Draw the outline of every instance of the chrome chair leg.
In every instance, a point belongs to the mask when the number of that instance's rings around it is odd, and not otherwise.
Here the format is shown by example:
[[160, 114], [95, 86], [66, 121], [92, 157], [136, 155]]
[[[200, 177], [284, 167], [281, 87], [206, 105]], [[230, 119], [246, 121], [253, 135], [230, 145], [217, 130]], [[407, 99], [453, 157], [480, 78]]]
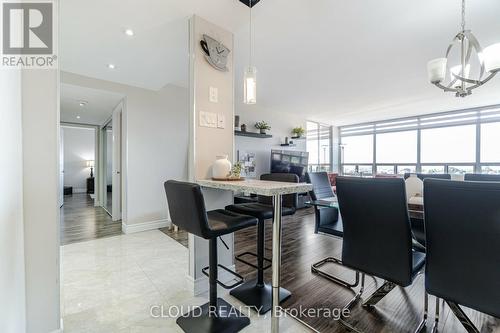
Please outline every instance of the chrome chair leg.
[[438, 330], [439, 321], [440, 311], [439, 299], [440, 298], [436, 297], [436, 303], [435, 314], [435, 318], [434, 323], [432, 329], [432, 333], [436, 333]]
[[469, 333], [479, 333], [479, 331], [458, 304], [450, 301], [446, 301], [451, 310], [467, 331]]
[[368, 308], [372, 307], [376, 304], [384, 297], [396, 287], [396, 284], [393, 283], [388, 281], [384, 281], [384, 283], [372, 294], [370, 296], [363, 304], [363, 307], [368, 307]]
[[323, 277], [335, 283], [347, 288], [353, 288], [359, 285], [359, 272], [355, 271], [355, 278], [354, 282], [349, 282], [339, 278], [335, 276], [318, 269], [326, 264], [331, 263], [343, 266], [342, 262], [340, 259], [333, 257], [328, 257], [318, 262], [311, 265], [311, 272], [318, 275]]
[[424, 313], [422, 321], [419, 324], [416, 330], [415, 329], [415, 333], [418, 333], [423, 332], [426, 327], [428, 315], [428, 296], [427, 292], [424, 291]]

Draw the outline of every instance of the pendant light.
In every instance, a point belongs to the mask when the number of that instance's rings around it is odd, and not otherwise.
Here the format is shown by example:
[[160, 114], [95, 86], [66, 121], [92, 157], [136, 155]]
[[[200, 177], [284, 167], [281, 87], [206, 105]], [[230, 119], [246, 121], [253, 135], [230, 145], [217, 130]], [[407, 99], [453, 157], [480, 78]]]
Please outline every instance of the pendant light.
[[[446, 92], [453, 92], [458, 97], [465, 97], [471, 94], [472, 90], [482, 86], [500, 72], [500, 43], [493, 44], [483, 50], [478, 41], [471, 31], [465, 28], [466, 23], [465, 18], [465, 0], [462, 0], [462, 13], [461, 30], [454, 38], [452, 42], [447, 49], [446, 56], [429, 61], [427, 66], [429, 81], [436, 86]], [[460, 63], [455, 66], [450, 66], [449, 61], [450, 52], [455, 45], [460, 46]], [[471, 56], [474, 52], [480, 67], [479, 72], [476, 78], [471, 78]], [[448, 83], [444, 83], [447, 75], [447, 66], [449, 69], [449, 78]]]
[[257, 71], [255, 66], [252, 66], [253, 47], [252, 32], [252, 6], [253, 8], [252, 0], [248, 0], [249, 12], [249, 66], [245, 69], [244, 74], [244, 98], [243, 102], [246, 104], [256, 104], [256, 97], [257, 90], [256, 79], [256, 75]]

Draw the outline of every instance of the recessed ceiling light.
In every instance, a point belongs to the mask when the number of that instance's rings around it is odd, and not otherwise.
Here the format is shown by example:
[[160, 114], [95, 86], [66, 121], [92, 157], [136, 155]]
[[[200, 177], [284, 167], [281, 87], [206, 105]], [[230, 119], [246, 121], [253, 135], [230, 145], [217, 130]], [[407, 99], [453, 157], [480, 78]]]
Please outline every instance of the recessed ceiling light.
[[127, 29], [123, 32], [128, 36], [134, 36], [134, 31], [131, 29]]
[[106, 66], [110, 69], [114, 69], [117, 67], [115, 65], [110, 63], [111, 64], [109, 64]]
[[80, 107], [85, 107], [88, 103], [87, 101], [81, 100], [79, 101], [78, 102]]
[[78, 119], [82, 118], [80, 116], [76, 116], [77, 120]]

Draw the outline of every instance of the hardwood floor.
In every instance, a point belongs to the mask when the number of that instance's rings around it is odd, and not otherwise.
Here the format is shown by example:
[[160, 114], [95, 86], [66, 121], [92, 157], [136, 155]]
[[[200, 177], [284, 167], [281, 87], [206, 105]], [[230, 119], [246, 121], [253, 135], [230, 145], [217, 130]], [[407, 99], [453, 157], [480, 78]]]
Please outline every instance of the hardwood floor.
[[187, 248], [188, 246], [188, 233], [184, 230], [179, 229], [176, 233], [172, 227], [166, 227], [164, 228], [160, 228], [159, 230], [182, 245]]
[[[292, 292], [292, 297], [282, 304], [285, 308], [298, 310], [307, 309], [342, 308], [355, 295], [352, 291], [337, 285], [319, 276], [312, 274], [310, 268], [311, 264], [331, 255], [341, 258], [342, 241], [331, 236], [314, 234], [314, 215], [311, 209], [299, 210], [296, 215], [283, 218], [282, 273], [281, 277], [282, 285]], [[423, 315], [424, 285], [424, 277], [420, 274], [409, 288], [396, 288], [379, 302], [373, 310], [369, 311], [361, 307], [359, 302], [353, 309], [348, 322], [358, 330], [364, 332], [414, 332]], [[302, 316], [298, 317], [319, 332], [347, 332], [346, 328], [331, 318]], [[256, 252], [256, 227], [237, 232], [235, 236], [235, 253], [239, 254], [246, 251]], [[481, 332], [500, 332], [500, 320], [468, 309], [463, 308]], [[448, 307], [441, 308], [439, 332], [466, 332]], [[367, 276], [366, 279], [364, 297], [370, 295], [384, 281]], [[254, 278], [256, 274], [254, 269], [236, 261], [236, 270], [246, 278]], [[330, 272], [346, 278], [353, 278], [354, 272], [338, 266], [331, 265], [327, 268]], [[266, 257], [271, 259], [272, 224], [270, 220], [266, 224]], [[430, 332], [434, 321], [435, 297], [429, 297], [429, 315], [426, 332]], [[266, 281], [271, 282], [271, 268], [265, 272]]]
[[121, 221], [113, 222], [111, 218], [102, 207], [94, 207], [94, 202], [88, 194], [77, 194], [69, 195], [64, 197], [64, 204], [60, 211], [60, 221], [61, 225], [60, 234], [60, 240], [62, 245], [105, 237], [120, 235], [122, 227]]

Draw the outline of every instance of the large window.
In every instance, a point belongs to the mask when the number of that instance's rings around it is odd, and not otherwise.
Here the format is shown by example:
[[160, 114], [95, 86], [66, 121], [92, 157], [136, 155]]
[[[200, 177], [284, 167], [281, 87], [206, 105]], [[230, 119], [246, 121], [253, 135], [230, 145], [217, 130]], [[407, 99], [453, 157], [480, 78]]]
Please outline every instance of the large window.
[[476, 125], [468, 125], [464, 126], [459, 126], [425, 129], [421, 131], [421, 163], [437, 163], [441, 162], [452, 163], [474, 163], [476, 158]]
[[307, 148], [307, 152], [309, 152], [309, 171], [331, 171], [331, 127], [329, 126], [314, 122], [307, 122], [307, 135], [306, 133], [307, 140], [306, 144]]
[[346, 126], [340, 128], [340, 153], [341, 169], [344, 174], [361, 174], [369, 173], [387, 175], [419, 172], [426, 173], [439, 173], [462, 174], [475, 172], [480, 173], [500, 173], [500, 105], [487, 107], [428, 115]]

